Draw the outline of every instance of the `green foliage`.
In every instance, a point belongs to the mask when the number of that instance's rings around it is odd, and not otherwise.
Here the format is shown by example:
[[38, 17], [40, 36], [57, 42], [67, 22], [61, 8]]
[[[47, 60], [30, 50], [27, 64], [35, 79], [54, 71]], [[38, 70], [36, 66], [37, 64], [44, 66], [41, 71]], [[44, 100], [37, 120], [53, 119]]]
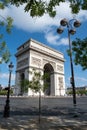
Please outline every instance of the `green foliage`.
[[1, 90], [0, 93], [0, 95], [7, 95], [7, 91], [5, 90]]
[[0, 2], [0, 9], [4, 9], [4, 6], [2, 2]]
[[41, 16], [45, 13], [45, 9], [44, 2], [38, 1], [32, 1], [32, 5], [31, 3], [27, 3], [29, 4], [25, 7], [25, 11], [29, 12], [28, 11], [30, 10], [30, 14], [32, 17], [37, 16]]
[[72, 48], [74, 56], [74, 61], [76, 65], [80, 64], [82, 66], [83, 70], [86, 70], [87, 68], [87, 38], [86, 38], [82, 40], [77, 38], [76, 40], [72, 42]]
[[27, 92], [28, 91], [28, 87], [29, 88], [35, 92], [36, 93], [40, 91], [41, 90], [44, 92], [48, 87], [48, 83], [46, 83], [42, 84], [42, 81], [47, 80], [49, 76], [49, 74], [45, 73], [43, 76], [40, 71], [38, 72], [37, 70], [33, 69], [33, 70], [28, 72], [31, 74], [32, 78], [32, 79], [30, 82], [28, 79], [24, 79], [24, 80], [20, 82], [20, 84], [22, 88], [21, 87], [22, 91], [23, 92]]
[[72, 10], [72, 13], [76, 13], [75, 14], [79, 13], [80, 10], [82, 5], [82, 1], [80, 0], [70, 0], [70, 6]]
[[27, 3], [29, 2], [30, 3], [34, 1], [32, 0], [28, 0], [30, 1], [24, 0], [10, 0], [11, 4], [15, 5], [14, 4], [17, 6], [21, 5], [25, 3], [29, 4]]
[[29, 80], [25, 79], [20, 82], [21, 87], [21, 91], [24, 92], [28, 92], [28, 90]]
[[77, 13], [81, 10], [79, 9], [86, 10], [87, 10], [87, 0], [69, 0], [71, 4], [70, 3], [71, 10], [72, 8], [72, 13]]
[[3, 62], [7, 63], [9, 61], [10, 57], [10, 53], [6, 45], [5, 41], [4, 40], [1, 44], [0, 42], [0, 64]]
[[6, 22], [7, 22], [6, 27], [6, 31], [9, 33], [11, 33], [11, 29], [13, 26], [12, 25], [13, 19], [11, 17], [7, 17]]
[[83, 10], [87, 10], [87, 0], [83, 0], [82, 7]]
[[57, 14], [56, 13], [55, 7], [60, 5], [60, 2], [67, 2], [65, 1], [70, 2], [70, 6], [72, 11], [72, 13], [77, 13], [81, 10], [79, 9], [87, 10], [87, 0], [49, 0], [49, 2], [41, 0], [10, 0], [11, 4], [16, 5], [17, 7], [25, 3], [26, 3], [24, 10], [28, 12], [29, 12], [32, 17], [37, 16], [41, 16], [45, 14], [46, 13], [47, 13], [51, 16], [49, 17], [53, 17]]
[[[7, 90], [2, 89], [1, 91], [0, 89], [0, 95], [7, 95]], [[13, 90], [11, 88], [10, 93], [11, 94], [13, 94]]]
[[12, 95], [13, 94], [13, 90], [11, 88], [10, 90], [10, 94]]
[[[45, 91], [49, 86], [50, 82], [49, 81], [50, 74], [48, 73], [44, 73], [44, 76], [43, 74], [42, 79], [44, 82], [43, 92], [45, 92]], [[47, 81], [48, 81], [48, 82], [47, 83]]]
[[30, 72], [32, 76], [32, 79], [29, 83], [29, 89], [30, 87], [33, 91], [38, 92], [42, 89], [42, 84], [41, 83], [42, 77], [41, 72], [38, 72], [34, 69], [31, 71]]
[[[87, 90], [81, 89], [76, 89], [76, 94], [78, 95], [82, 95], [80, 96], [84, 95], [87, 95]], [[73, 95], [73, 91], [72, 90], [68, 90], [70, 91], [67, 91], [67, 95]]]
[[[4, 40], [4, 35], [0, 30], [0, 64], [3, 62], [7, 63], [9, 61], [10, 57], [10, 53], [6, 45], [6, 42]], [[5, 28], [6, 28], [6, 32], [9, 33], [11, 33], [12, 23], [13, 21], [11, 17], [8, 17], [6, 18], [1, 15], [0, 16], [0, 24], [1, 30]], [[0, 3], [0, 8], [1, 10], [5, 9], [5, 8], [8, 4], [10, 1], [8, 0], [2, 0], [4, 1], [1, 0]]]
[[3, 9], [9, 4], [10, 0], [0, 0], [0, 9]]
[[73, 91], [71, 90], [67, 92], [67, 95], [72, 95], [73, 93]]
[[83, 96], [81, 95], [87, 95], [87, 90], [82, 89], [81, 91], [80, 89], [76, 91], [76, 94]]

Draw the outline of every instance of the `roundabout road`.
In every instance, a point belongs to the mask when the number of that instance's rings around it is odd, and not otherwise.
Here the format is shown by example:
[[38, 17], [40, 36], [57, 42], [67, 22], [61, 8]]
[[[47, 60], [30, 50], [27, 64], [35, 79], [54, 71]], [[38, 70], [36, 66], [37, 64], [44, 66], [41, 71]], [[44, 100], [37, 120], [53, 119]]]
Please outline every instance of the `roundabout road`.
[[[50, 115], [54, 114], [53, 115], [65, 113], [69, 112], [73, 112], [74, 107], [73, 105], [73, 101], [72, 97], [41, 97], [41, 112], [44, 116], [45, 113], [45, 115], [50, 114], [48, 115], [52, 114]], [[11, 95], [10, 100], [10, 108], [11, 114], [17, 114], [17, 115], [21, 114], [25, 115], [30, 114], [32, 115], [33, 114], [37, 115], [38, 114], [39, 98], [37, 97], [12, 97]], [[77, 105], [76, 109], [77, 109], [82, 112], [85, 113], [83, 112], [87, 112], [87, 96], [80, 96], [82, 97], [77, 97]], [[6, 100], [6, 97], [0, 97], [0, 113], [3, 113], [4, 108]]]

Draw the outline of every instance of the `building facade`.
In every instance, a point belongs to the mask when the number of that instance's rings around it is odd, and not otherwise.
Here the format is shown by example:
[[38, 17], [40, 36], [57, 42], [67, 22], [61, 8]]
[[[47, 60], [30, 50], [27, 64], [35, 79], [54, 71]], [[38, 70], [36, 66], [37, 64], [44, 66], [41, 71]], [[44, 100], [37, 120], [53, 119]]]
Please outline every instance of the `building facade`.
[[[32, 80], [32, 78], [29, 72], [33, 68], [42, 72], [42, 74], [47, 73], [51, 74], [50, 75], [49, 80], [49, 87], [48, 87], [46, 92], [44, 93], [42, 92], [43, 95], [56, 96], [65, 95], [65, 85], [64, 68], [64, 58], [63, 54], [41, 43], [32, 39], [29, 40], [18, 48], [17, 50], [16, 57], [17, 64], [16, 67], [16, 80], [15, 93], [16, 95], [25, 94], [25, 93], [23, 86], [21, 88], [21, 86], [20, 82], [25, 79]], [[27, 93], [26, 93], [28, 96], [31, 95], [37, 95], [31, 90], [29, 88]]]

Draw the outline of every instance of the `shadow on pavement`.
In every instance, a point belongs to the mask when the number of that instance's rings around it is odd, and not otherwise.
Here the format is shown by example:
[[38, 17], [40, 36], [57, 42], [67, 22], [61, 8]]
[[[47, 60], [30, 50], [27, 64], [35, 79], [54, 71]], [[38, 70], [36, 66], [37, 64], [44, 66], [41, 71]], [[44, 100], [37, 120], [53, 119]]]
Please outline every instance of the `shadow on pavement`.
[[82, 125], [83, 121], [82, 123], [78, 121], [76, 117], [76, 119], [66, 119], [65, 117], [47, 116], [48, 117], [41, 116], [40, 119], [40, 123], [39, 121], [39, 117], [37, 116], [15, 116], [7, 118], [2, 118], [0, 121], [0, 130], [87, 130], [87, 126], [86, 125]]
[[[41, 109], [41, 114], [39, 119], [39, 112], [38, 108], [34, 107], [26, 108], [21, 108], [14, 106], [16, 107], [11, 107], [10, 113], [10, 117], [8, 118], [3, 118], [3, 111], [0, 111], [0, 130], [87, 130], [87, 113], [81, 110], [82, 109], [77, 109], [75, 110], [79, 112], [78, 116], [74, 117], [75, 113], [74, 109], [72, 108], [65, 109], [67, 108], [65, 107], [55, 107], [51, 109], [50, 110], [47, 106], [43, 106]], [[40, 118], [40, 122], [39, 124], [39, 120]]]

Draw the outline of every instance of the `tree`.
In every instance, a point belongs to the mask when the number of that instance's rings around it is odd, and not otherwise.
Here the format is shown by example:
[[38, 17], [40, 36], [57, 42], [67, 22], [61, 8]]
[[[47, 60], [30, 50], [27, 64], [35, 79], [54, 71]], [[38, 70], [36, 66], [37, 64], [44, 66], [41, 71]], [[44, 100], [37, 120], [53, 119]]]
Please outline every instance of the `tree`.
[[[4, 61], [6, 64], [8, 62], [10, 57], [10, 53], [7, 46], [5, 41], [2, 39], [4, 39], [4, 35], [3, 32], [0, 31], [0, 64]], [[11, 33], [12, 24], [12, 20], [13, 21], [11, 17], [8, 17], [6, 18], [1, 15], [0, 16], [0, 27], [4, 29], [5, 28], [7, 33]], [[1, 0], [0, 3], [0, 10], [4, 10], [7, 5], [8, 5], [9, 1], [10, 0], [2, 0], [4, 1]]]
[[[38, 93], [40, 90], [44, 92], [45, 92], [45, 91], [48, 87], [49, 86], [49, 82], [46, 81], [49, 79], [49, 75], [50, 74], [46, 73], [42, 75], [40, 71], [39, 72], [35, 69], [33, 67], [32, 71], [29, 71], [29, 73], [32, 77], [32, 80], [30, 81], [27, 79], [22, 80], [20, 83], [22, 91], [23, 92], [28, 92], [28, 88], [30, 88], [34, 93]], [[42, 83], [44, 80], [44, 84]]]
[[42, 88], [41, 80], [42, 80], [41, 72], [37, 72], [34, 68], [33, 70], [29, 72], [32, 76], [32, 79], [29, 83], [29, 88], [33, 90], [35, 93], [39, 92]]
[[17, 7], [23, 4], [25, 4], [25, 8], [23, 9], [28, 12], [29, 12], [32, 17], [37, 16], [41, 16], [45, 14], [46, 13], [47, 13], [52, 17], [53, 17], [57, 14], [56, 13], [55, 7], [58, 6], [59, 6], [60, 2], [67, 2], [65, 1], [70, 2], [70, 6], [72, 10], [72, 13], [77, 13], [81, 10], [79, 9], [87, 10], [87, 0], [51, 0], [47, 1], [39, 0], [6, 0], [12, 3], [10, 4], [16, 5]]
[[45, 92], [46, 88], [47, 90], [48, 84], [47, 82], [41, 83], [44, 81], [48, 79], [49, 75], [50, 74], [46, 73], [42, 75], [40, 70], [39, 72], [34, 69], [32, 70], [34, 71], [30, 71], [31, 75], [33, 76], [32, 79], [29, 83], [29, 88], [32, 88], [30, 89], [35, 90], [33, 91], [37, 93], [38, 91], [39, 95], [39, 123], [40, 123], [41, 109], [41, 91]]
[[72, 48], [74, 56], [74, 61], [76, 65], [80, 64], [82, 66], [83, 70], [86, 70], [87, 68], [87, 38], [86, 38], [82, 40], [78, 38], [76, 38], [76, 40], [72, 42], [72, 46], [73, 44]]
[[25, 79], [21, 81], [20, 82], [21, 90], [22, 94], [25, 93], [29, 92], [28, 91], [29, 84], [29, 80]]
[[36, 69], [32, 69], [32, 71], [29, 71], [30, 75], [32, 76], [32, 80], [30, 81], [26, 79], [25, 78], [22, 82], [21, 80], [21, 86], [24, 88], [26, 88], [27, 92], [29, 87], [34, 93], [39, 93], [39, 123], [40, 123], [41, 109], [41, 94], [42, 90], [44, 93], [48, 86], [48, 83], [46, 82], [43, 83], [43, 81], [49, 79], [49, 75], [50, 74], [46, 73], [42, 75], [41, 71], [37, 71]]

